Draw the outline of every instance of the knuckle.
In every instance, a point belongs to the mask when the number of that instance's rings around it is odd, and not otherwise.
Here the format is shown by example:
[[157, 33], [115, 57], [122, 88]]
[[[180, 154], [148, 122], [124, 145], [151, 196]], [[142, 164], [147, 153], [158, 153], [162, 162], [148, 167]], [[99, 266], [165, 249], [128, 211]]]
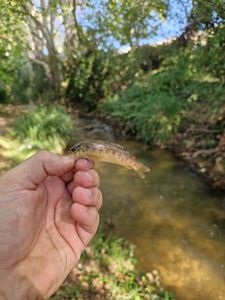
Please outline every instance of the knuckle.
[[48, 158], [50, 154], [48, 151], [44, 150], [39, 150], [41, 151], [38, 151], [36, 155], [37, 155], [38, 158], [43, 159]]
[[102, 204], [102, 195], [101, 191], [97, 188], [93, 188], [96, 190], [94, 190], [95, 200], [96, 206], [99, 208], [101, 208]]
[[88, 172], [90, 172], [93, 178], [93, 180], [96, 186], [97, 184], [97, 187], [100, 183], [100, 179], [98, 174], [96, 170], [92, 169]]
[[99, 217], [98, 212], [96, 209], [97, 208], [92, 207], [94, 208], [91, 208], [90, 215], [90, 225], [94, 225], [98, 220]]
[[82, 193], [83, 189], [82, 187], [78, 186], [77, 185], [74, 189], [73, 193], [76, 195], [80, 195], [78, 194]]
[[77, 171], [74, 176], [74, 180], [76, 181], [80, 181], [80, 180], [82, 177], [82, 171]]
[[77, 200], [78, 196], [79, 198], [80, 190], [81, 190], [79, 186], [77, 187], [75, 187], [73, 191], [73, 196], [74, 200]]

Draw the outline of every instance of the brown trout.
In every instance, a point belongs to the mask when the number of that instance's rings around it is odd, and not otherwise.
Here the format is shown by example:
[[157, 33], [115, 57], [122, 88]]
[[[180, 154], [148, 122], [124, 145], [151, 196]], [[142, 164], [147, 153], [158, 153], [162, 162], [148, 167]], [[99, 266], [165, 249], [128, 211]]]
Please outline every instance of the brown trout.
[[89, 158], [98, 161], [108, 162], [111, 163], [126, 167], [126, 168], [135, 170], [141, 178], [145, 178], [145, 172], [149, 172], [150, 170], [149, 168], [136, 160], [136, 157], [132, 156], [129, 152], [125, 151], [123, 146], [114, 143], [103, 141], [84, 141], [79, 143], [78, 143], [71, 147], [69, 151], [73, 152], [75, 158]]

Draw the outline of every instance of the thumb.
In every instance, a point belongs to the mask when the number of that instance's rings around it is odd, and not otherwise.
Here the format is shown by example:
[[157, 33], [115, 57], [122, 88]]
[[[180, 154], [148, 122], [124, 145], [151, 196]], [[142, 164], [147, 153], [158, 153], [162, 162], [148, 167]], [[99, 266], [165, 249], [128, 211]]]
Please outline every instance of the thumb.
[[26, 160], [16, 167], [14, 170], [17, 169], [17, 177], [19, 174], [20, 183], [22, 179], [23, 185], [27, 185], [29, 183], [36, 186], [45, 180], [47, 176], [51, 175], [52, 176], [61, 176], [72, 170], [73, 170], [75, 162], [75, 158], [68, 156], [59, 156], [47, 151], [41, 151]]

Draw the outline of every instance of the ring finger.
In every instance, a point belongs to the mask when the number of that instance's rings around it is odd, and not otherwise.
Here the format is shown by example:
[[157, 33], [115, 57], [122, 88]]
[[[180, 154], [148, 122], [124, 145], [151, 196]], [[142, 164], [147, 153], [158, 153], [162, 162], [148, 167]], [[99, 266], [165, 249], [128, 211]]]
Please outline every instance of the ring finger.
[[92, 206], [96, 208], [98, 210], [101, 208], [102, 204], [102, 196], [101, 192], [98, 188], [94, 187], [88, 188], [90, 189], [84, 188], [79, 186], [74, 188], [72, 197], [74, 202], [75, 202], [88, 206]]

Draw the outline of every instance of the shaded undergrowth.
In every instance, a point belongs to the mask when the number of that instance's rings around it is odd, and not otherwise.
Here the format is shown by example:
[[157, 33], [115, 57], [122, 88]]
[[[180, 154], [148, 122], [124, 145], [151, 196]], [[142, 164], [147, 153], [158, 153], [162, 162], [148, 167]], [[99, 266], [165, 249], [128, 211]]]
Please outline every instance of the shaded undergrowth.
[[185, 159], [212, 182], [213, 186], [225, 188], [225, 159], [224, 155], [225, 145], [225, 83], [207, 72], [208, 71], [198, 65], [198, 55], [191, 54], [187, 49], [186, 52], [182, 52], [171, 58], [166, 59], [160, 68], [152, 72], [147, 76], [122, 92], [119, 93], [105, 99], [99, 104], [99, 109], [102, 115], [110, 120], [117, 120], [122, 123], [126, 130], [136, 134], [137, 138], [151, 145], [158, 145], [170, 148]]

